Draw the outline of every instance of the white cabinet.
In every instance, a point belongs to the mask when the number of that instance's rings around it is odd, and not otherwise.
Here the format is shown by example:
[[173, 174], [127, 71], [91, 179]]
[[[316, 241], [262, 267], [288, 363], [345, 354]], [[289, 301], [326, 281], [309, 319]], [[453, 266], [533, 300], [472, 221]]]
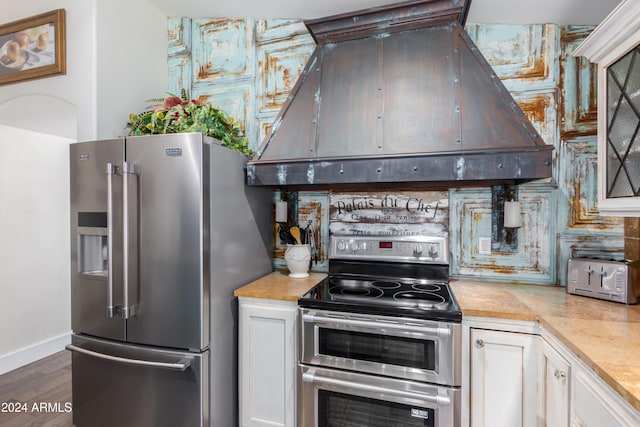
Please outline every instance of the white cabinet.
[[542, 413], [546, 421], [545, 426], [552, 427], [558, 426], [585, 427], [640, 427], [640, 413], [634, 408], [607, 384], [589, 367], [554, 336], [543, 330], [542, 336], [544, 342], [541, 360], [541, 371], [543, 375], [545, 409]]
[[572, 400], [571, 427], [635, 427], [640, 426], [640, 413], [633, 408], [590, 370], [576, 362], [572, 379]]
[[533, 427], [537, 425], [537, 413], [538, 335], [477, 329], [472, 328], [470, 334], [471, 341], [470, 356], [471, 365], [470, 370], [471, 377], [470, 388], [470, 427], [494, 427], [498, 426], [519, 427]]
[[571, 375], [570, 365], [568, 361], [563, 357], [545, 340], [541, 340], [539, 364], [540, 373], [539, 378], [541, 387], [539, 396], [540, 408], [540, 414], [546, 427], [565, 427], [569, 426], [569, 395]]
[[274, 426], [296, 426], [296, 404], [297, 330], [296, 326], [297, 316], [297, 302], [248, 298], [239, 298], [239, 399], [240, 423], [241, 427]]
[[636, 0], [623, 0], [605, 20], [599, 25], [594, 30], [572, 54], [576, 56], [584, 56], [590, 61], [598, 64], [598, 208], [601, 215], [622, 216], [640, 216], [640, 138], [636, 131], [640, 113], [637, 106], [640, 101], [640, 93], [637, 89], [640, 84], [640, 67], [629, 65], [634, 63], [634, 52], [640, 44], [640, 2]]
[[577, 356], [537, 322], [522, 322], [482, 317], [463, 319], [463, 397], [462, 414], [463, 426], [478, 427], [524, 427], [528, 426], [563, 427], [640, 427], [640, 412], [633, 407], [607, 384]]
[[613, 413], [612, 409], [608, 403], [604, 401], [601, 391], [591, 377], [585, 371], [577, 370], [574, 378], [573, 385], [574, 389], [573, 396], [572, 426], [579, 427], [599, 427], [603, 426], [612, 427], [621, 427], [630, 424], [624, 424], [617, 420]]

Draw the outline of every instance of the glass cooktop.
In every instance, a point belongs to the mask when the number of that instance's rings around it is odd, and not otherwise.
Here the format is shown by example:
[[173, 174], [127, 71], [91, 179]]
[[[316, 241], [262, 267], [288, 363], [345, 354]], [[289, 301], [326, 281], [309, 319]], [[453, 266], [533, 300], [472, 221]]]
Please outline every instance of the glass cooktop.
[[298, 303], [301, 307], [371, 314], [379, 314], [426, 319], [441, 320], [460, 322], [462, 317], [459, 307], [446, 281], [439, 281], [385, 278], [377, 279], [335, 275], [330, 275], [299, 299]]

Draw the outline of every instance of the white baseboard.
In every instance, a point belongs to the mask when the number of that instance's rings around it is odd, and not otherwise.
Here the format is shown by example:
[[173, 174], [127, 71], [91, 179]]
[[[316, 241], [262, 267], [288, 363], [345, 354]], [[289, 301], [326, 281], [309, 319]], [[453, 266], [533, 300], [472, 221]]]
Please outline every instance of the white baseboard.
[[65, 346], [71, 342], [71, 330], [69, 332], [40, 342], [4, 355], [0, 355], [0, 375], [18, 368], [48, 356], [65, 349]]

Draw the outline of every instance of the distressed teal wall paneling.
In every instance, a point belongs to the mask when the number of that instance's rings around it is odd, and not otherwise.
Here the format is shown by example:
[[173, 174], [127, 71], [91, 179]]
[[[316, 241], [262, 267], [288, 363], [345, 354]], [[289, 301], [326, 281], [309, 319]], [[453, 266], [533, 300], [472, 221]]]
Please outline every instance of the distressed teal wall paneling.
[[169, 18], [167, 23], [168, 31], [168, 53], [169, 57], [177, 55], [190, 55], [192, 42], [191, 36], [192, 26], [192, 19], [185, 17], [181, 18]]
[[168, 92], [179, 94], [183, 88], [194, 98], [204, 98], [223, 110], [240, 123], [249, 141], [250, 148], [256, 149], [269, 131], [270, 126], [295, 83], [315, 45], [303, 22], [298, 20], [260, 20], [168, 18], [168, 63], [169, 67]]
[[467, 189], [451, 191], [451, 274], [458, 277], [477, 278], [531, 283], [552, 284], [556, 282], [555, 239], [556, 220], [551, 213], [557, 208], [554, 194], [559, 158], [560, 137], [559, 126], [561, 119], [559, 115], [560, 92], [557, 86], [559, 71], [559, 28], [555, 25], [488, 25], [468, 24], [467, 29], [480, 50], [527, 117], [547, 144], [554, 146], [554, 172], [552, 178], [520, 186], [520, 198], [523, 208], [523, 226], [518, 231], [519, 246], [516, 253], [494, 253], [490, 255], [478, 254], [479, 237], [491, 237], [491, 189]]
[[450, 240], [452, 259], [450, 270], [451, 275], [455, 277], [472, 277], [492, 280], [524, 283], [555, 284], [555, 223], [549, 220], [555, 210], [555, 201], [553, 189], [549, 188], [530, 191], [520, 189], [519, 194], [523, 216], [522, 227], [518, 229], [519, 244], [517, 253], [508, 253], [494, 252], [490, 255], [480, 254], [478, 250], [479, 237], [491, 237], [491, 190], [487, 189], [459, 189], [450, 191], [451, 218], [450, 225]]
[[298, 79], [308, 59], [315, 48], [315, 44], [310, 36], [297, 36], [290, 39], [283, 39], [258, 45], [258, 60], [259, 70], [257, 83], [259, 114], [277, 113], [285, 102]]
[[[192, 41], [191, 35], [192, 27], [192, 20], [189, 18], [168, 18], [168, 25], [168, 93], [179, 95], [184, 88], [189, 95], [191, 93], [192, 81], [192, 53], [191, 55]], [[158, 94], [159, 97], [165, 94]]]
[[536, 25], [485, 24], [467, 24], [465, 28], [507, 89], [511, 92], [519, 92], [537, 89], [556, 87], [558, 72], [558, 52], [559, 46], [557, 34], [559, 28], [554, 24]]
[[450, 273], [455, 276], [472, 275], [469, 271], [470, 259], [487, 264], [487, 255], [479, 255], [479, 238], [492, 236], [492, 229], [491, 188], [478, 188], [478, 189], [456, 190], [450, 190], [449, 195], [450, 215], [449, 234], [451, 258], [450, 263]]
[[560, 154], [564, 161], [560, 166], [560, 178], [558, 191], [568, 209], [562, 212], [559, 222], [559, 231], [563, 232], [567, 230], [582, 233], [586, 232], [623, 233], [623, 218], [599, 216], [597, 206], [597, 136], [587, 136], [577, 137], [571, 140], [563, 140]]
[[560, 249], [557, 259], [558, 278], [561, 285], [566, 286], [566, 268], [569, 257], [584, 256], [608, 257], [621, 259], [623, 255], [623, 241], [622, 237], [624, 229], [623, 218], [599, 216], [597, 206], [597, 139], [596, 135], [577, 137], [567, 141], [562, 141], [562, 147], [560, 155], [563, 161], [560, 165], [558, 194], [558, 245]]
[[235, 81], [239, 79], [253, 79], [255, 71], [254, 38], [254, 31], [255, 25], [254, 20], [228, 19], [194, 19], [192, 32], [193, 48], [193, 79], [195, 84], [215, 82], [229, 80]]
[[257, 122], [258, 130], [255, 141], [256, 147], [259, 147], [265, 139], [271, 130], [274, 121], [278, 113], [273, 113], [271, 114], [261, 114], [256, 118]]
[[546, 143], [555, 147], [552, 156], [553, 167], [552, 172], [552, 177], [545, 180], [539, 180], [539, 182], [557, 182], [557, 174], [558, 154], [560, 142], [559, 121], [559, 112], [557, 106], [559, 102], [559, 91], [555, 88], [544, 88], [544, 89], [525, 91], [527, 92], [511, 92], [514, 99], [523, 112]]
[[558, 126], [560, 121], [558, 107], [560, 101], [557, 83], [559, 72], [559, 28], [554, 24], [536, 25], [484, 24], [467, 24], [466, 28], [471, 37], [526, 116], [546, 143], [556, 148], [552, 154], [554, 165], [552, 178], [543, 181], [556, 183], [557, 159], [560, 137]]
[[561, 160], [558, 164], [556, 170], [559, 177], [558, 194], [558, 230], [557, 243], [559, 250], [557, 259], [558, 281], [560, 285], [566, 286], [566, 268], [568, 259], [577, 256], [618, 258], [623, 258], [623, 218], [599, 216], [597, 205], [597, 67], [581, 57], [575, 58], [570, 54], [593, 30], [593, 26], [561, 26], [560, 31], [560, 42], [561, 46], [559, 86], [561, 90], [562, 100], [560, 109], [562, 120], [560, 125], [561, 143], [558, 155]]
[[553, 145], [557, 150], [559, 146], [558, 117], [558, 111], [557, 107], [559, 94], [556, 88], [522, 92], [511, 92], [513, 98], [543, 139], [546, 144]]
[[305, 38], [312, 39], [303, 21], [290, 19], [273, 19], [271, 20], [258, 20], [256, 27], [256, 42], [260, 44], [277, 41], [284, 41], [294, 39], [301, 35]]
[[561, 130], [564, 139], [580, 135], [597, 135], [597, 64], [592, 64], [584, 57], [574, 57], [571, 53], [588, 35], [593, 30], [594, 26], [563, 26], [560, 30], [561, 51], [560, 64], [560, 86], [563, 94], [562, 113], [563, 120]]
[[257, 131], [253, 142], [258, 148], [270, 132], [272, 124], [296, 83], [309, 57], [315, 48], [315, 44], [302, 21], [288, 20], [258, 20], [256, 28], [256, 33], [258, 68], [256, 86], [256, 111]]
[[[168, 93], [180, 96], [182, 89], [185, 89], [187, 94], [191, 96], [192, 79], [191, 66], [191, 55], [187, 56], [174, 56], [168, 58], [168, 72], [169, 76], [168, 89]], [[159, 96], [164, 96], [164, 94], [159, 94]]]
[[240, 82], [224, 85], [194, 85], [192, 92], [192, 97], [199, 99], [203, 99], [211, 103], [211, 105], [224, 111], [231, 117], [242, 125], [245, 133], [249, 139], [249, 148], [254, 150], [257, 148], [250, 136], [255, 134], [255, 126], [253, 101], [255, 98], [255, 92], [254, 85], [249, 82]]

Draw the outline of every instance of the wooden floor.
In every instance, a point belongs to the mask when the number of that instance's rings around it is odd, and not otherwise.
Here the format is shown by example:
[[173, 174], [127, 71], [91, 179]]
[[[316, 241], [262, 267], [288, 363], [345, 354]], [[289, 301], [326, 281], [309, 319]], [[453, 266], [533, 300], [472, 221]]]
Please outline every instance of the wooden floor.
[[72, 426], [71, 401], [71, 353], [65, 350], [0, 376], [0, 427], [67, 427]]

